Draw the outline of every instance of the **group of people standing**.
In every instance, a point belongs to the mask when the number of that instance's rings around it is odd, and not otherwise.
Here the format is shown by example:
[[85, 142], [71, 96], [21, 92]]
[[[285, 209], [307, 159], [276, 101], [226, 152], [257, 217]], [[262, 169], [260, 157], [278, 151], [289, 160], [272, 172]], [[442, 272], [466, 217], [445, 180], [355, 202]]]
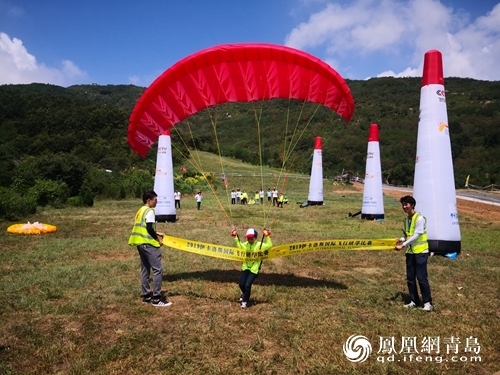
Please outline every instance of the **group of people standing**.
[[285, 202], [285, 198], [282, 192], [278, 194], [278, 191], [275, 186], [272, 190], [269, 187], [266, 194], [263, 189], [257, 190], [253, 196], [249, 197], [248, 193], [244, 190], [236, 189], [231, 191], [231, 204], [235, 205], [236, 204], [264, 204], [265, 197], [267, 196], [267, 202], [275, 206], [279, 207], [283, 207], [283, 203]]
[[[136, 213], [132, 230], [128, 244], [137, 247], [141, 262], [140, 278], [143, 303], [150, 303], [156, 307], [167, 307], [173, 304], [162, 296], [162, 282], [163, 272], [161, 248], [165, 234], [156, 230], [155, 214], [154, 209], [157, 203], [157, 194], [153, 191], [145, 191], [142, 198], [144, 204]], [[410, 300], [404, 307], [409, 308], [417, 308], [420, 304], [417, 286], [417, 281], [422, 295], [423, 310], [429, 312], [433, 310], [433, 306], [427, 270], [427, 264], [429, 256], [429, 248], [427, 234], [426, 218], [419, 213], [415, 211], [416, 201], [412, 196], [405, 196], [400, 199], [403, 211], [408, 215], [404, 221], [404, 236], [396, 239], [395, 251], [405, 249], [406, 265], [406, 277]], [[239, 300], [243, 309], [249, 307], [252, 286], [260, 271], [263, 261], [246, 261], [242, 263], [239, 285], [241, 293]], [[254, 228], [249, 228], [245, 235], [246, 241], [241, 241], [236, 230], [232, 230], [231, 234], [237, 247], [250, 252], [265, 251], [271, 249], [273, 245], [270, 237], [271, 233], [268, 229], [263, 228], [263, 241], [257, 241], [258, 233]], [[153, 273], [153, 287], [151, 291], [149, 280], [151, 269]]]

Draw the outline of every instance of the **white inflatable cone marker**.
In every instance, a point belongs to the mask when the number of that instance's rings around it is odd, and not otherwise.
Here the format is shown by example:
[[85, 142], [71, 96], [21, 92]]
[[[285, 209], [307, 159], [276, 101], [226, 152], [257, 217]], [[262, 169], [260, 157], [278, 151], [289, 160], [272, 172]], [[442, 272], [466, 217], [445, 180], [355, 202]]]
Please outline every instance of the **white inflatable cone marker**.
[[154, 190], [158, 196], [158, 201], [155, 209], [156, 221], [161, 222], [170, 222], [172, 223], [176, 221], [176, 211], [174, 201], [174, 189], [173, 168], [171, 144], [171, 139], [169, 130], [167, 129], [163, 134], [159, 136], [155, 177], [154, 186]]
[[308, 197], [308, 205], [323, 205], [323, 179], [322, 156], [322, 137], [316, 137], [315, 142], [312, 165], [311, 170], [311, 174]]
[[363, 200], [361, 214], [361, 218], [369, 220], [384, 219], [384, 211], [381, 166], [379, 140], [379, 132], [377, 124], [370, 124], [367, 152], [365, 176], [364, 181], [364, 187]]
[[430, 252], [443, 254], [452, 253], [459, 253], [461, 249], [461, 240], [457, 209], [454, 175], [447, 113], [446, 98], [444, 86], [442, 56], [438, 50], [432, 50], [425, 53], [420, 102], [420, 116], [419, 120], [413, 194], [416, 201], [416, 211], [426, 217], [427, 223], [427, 232]]

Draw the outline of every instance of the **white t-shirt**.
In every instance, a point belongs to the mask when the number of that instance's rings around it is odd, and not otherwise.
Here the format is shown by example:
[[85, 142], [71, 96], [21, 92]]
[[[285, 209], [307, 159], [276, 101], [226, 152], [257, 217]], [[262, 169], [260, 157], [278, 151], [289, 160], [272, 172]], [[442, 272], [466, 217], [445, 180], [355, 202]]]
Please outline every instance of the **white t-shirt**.
[[174, 199], [176, 200], [180, 200], [181, 198], [181, 193], [179, 192], [174, 192]]
[[154, 209], [149, 209], [146, 215], [146, 223], [155, 223], [156, 221], [155, 217], [155, 213]]

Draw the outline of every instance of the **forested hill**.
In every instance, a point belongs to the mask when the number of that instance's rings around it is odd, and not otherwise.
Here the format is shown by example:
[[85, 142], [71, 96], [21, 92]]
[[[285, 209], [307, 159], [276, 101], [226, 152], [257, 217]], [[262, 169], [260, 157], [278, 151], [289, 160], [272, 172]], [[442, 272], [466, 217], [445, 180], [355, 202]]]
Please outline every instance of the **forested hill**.
[[[203, 112], [190, 118], [192, 144], [201, 150], [220, 151], [224, 155], [255, 163], [259, 163], [258, 143], [244, 136], [255, 123], [255, 113], [259, 117], [265, 139], [262, 144], [264, 165], [279, 167], [283, 160], [282, 147], [287, 141], [283, 128], [278, 125], [277, 113], [297, 113], [302, 123], [308, 124], [287, 168], [306, 173], [310, 172], [310, 159], [315, 136], [322, 136], [324, 175], [329, 178], [345, 170], [362, 176], [364, 172], [369, 124], [376, 123], [380, 126], [380, 143], [383, 175], [393, 184], [411, 184], [413, 177], [420, 95], [420, 78], [379, 78], [362, 81], [347, 81], [356, 103], [355, 115], [348, 125], [327, 108], [305, 109], [303, 104], [279, 100], [262, 103], [257, 112], [254, 105], [238, 103], [229, 104], [217, 112], [220, 143], [216, 148], [210, 116]], [[56, 154], [69, 162], [84, 163], [86, 169], [110, 169], [114, 171], [126, 170], [133, 166], [154, 168], [154, 153], [150, 154], [145, 161], [132, 152], [127, 143], [127, 126], [131, 110], [145, 88], [129, 85], [81, 85], [62, 88], [51, 84], [0, 85], [0, 184], [5, 187], [15, 184], [24, 160], [34, 157], [51, 159]], [[455, 172], [456, 186], [463, 186], [466, 176], [471, 174], [471, 183], [481, 186], [500, 183], [500, 82], [495, 82], [456, 78], [446, 78], [445, 83], [449, 123]], [[173, 134], [173, 142], [183, 134], [181, 130], [181, 135]]]

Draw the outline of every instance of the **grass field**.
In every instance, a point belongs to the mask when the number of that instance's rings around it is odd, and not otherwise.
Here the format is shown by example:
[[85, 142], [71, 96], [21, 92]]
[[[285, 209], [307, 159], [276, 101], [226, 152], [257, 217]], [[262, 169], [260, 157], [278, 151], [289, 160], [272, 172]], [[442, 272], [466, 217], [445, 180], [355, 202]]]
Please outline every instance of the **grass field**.
[[[139, 200], [97, 201], [93, 208], [47, 209], [30, 219], [58, 226], [57, 233], [37, 236], [8, 235], [5, 230], [9, 223], [2, 223], [0, 259], [0, 374], [447, 374], [491, 374], [500, 370], [500, 222], [461, 215], [462, 253], [455, 261], [438, 255], [429, 259], [429, 273], [435, 308], [431, 313], [403, 308], [407, 295], [403, 252], [345, 251], [313, 253], [265, 261], [253, 289], [253, 305], [242, 311], [237, 301], [240, 264], [164, 248], [164, 290], [173, 306], [161, 309], [140, 303], [139, 258], [136, 250], [126, 245], [134, 214], [141, 204]], [[284, 188], [291, 202], [282, 209], [264, 209], [259, 205], [226, 207], [207, 191], [200, 212], [192, 196], [185, 196], [175, 224], [158, 224], [158, 229], [172, 236], [232, 246], [230, 228], [232, 224], [242, 233], [249, 225], [261, 231], [265, 224], [270, 227], [274, 244], [281, 244], [317, 239], [368, 238], [391, 238], [399, 236], [404, 215], [396, 199], [385, 196], [385, 220], [380, 222], [363, 221], [346, 215], [361, 209], [362, 193], [349, 186], [337, 186], [325, 182], [325, 206], [302, 208], [294, 202], [307, 200], [308, 181], [290, 176]], [[361, 363], [350, 362], [344, 353], [343, 345], [351, 335], [365, 335], [372, 347], [371, 355]], [[230, 180], [234, 187], [251, 190], [260, 187], [261, 182], [247, 176]], [[422, 342], [430, 339], [440, 351], [431, 355], [421, 354]], [[392, 357], [387, 351], [391, 346], [396, 351]], [[270, 177], [264, 187], [275, 182]]]

